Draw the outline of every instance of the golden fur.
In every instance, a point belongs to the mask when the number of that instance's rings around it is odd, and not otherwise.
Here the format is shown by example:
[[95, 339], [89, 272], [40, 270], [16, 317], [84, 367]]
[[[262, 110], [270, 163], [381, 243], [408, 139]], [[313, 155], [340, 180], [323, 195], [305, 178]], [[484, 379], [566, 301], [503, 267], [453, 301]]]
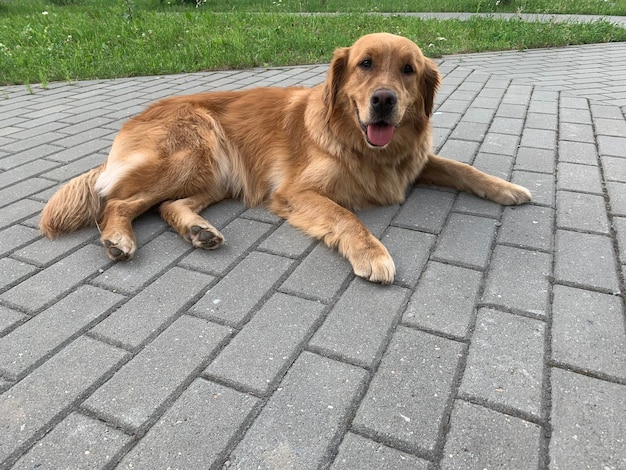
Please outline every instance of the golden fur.
[[335, 51], [325, 82], [313, 88], [261, 88], [244, 91], [207, 93], [163, 99], [125, 124], [114, 141], [106, 163], [70, 181], [54, 195], [43, 210], [40, 228], [50, 238], [97, 222], [110, 259], [130, 259], [137, 249], [131, 221], [152, 206], [159, 205], [162, 218], [195, 247], [215, 249], [223, 242], [222, 234], [197, 213], [207, 206], [229, 197], [238, 198], [250, 206], [262, 204], [297, 228], [333, 247], [350, 261], [357, 276], [381, 283], [393, 283], [396, 267], [386, 248], [377, 240], [349, 209], [400, 203], [413, 183], [442, 185], [467, 191], [506, 205], [529, 202], [531, 196], [527, 189], [481, 172], [467, 165], [433, 155], [430, 122], [434, 99], [441, 78], [435, 66], [409, 39], [384, 33], [365, 36], [350, 47]]

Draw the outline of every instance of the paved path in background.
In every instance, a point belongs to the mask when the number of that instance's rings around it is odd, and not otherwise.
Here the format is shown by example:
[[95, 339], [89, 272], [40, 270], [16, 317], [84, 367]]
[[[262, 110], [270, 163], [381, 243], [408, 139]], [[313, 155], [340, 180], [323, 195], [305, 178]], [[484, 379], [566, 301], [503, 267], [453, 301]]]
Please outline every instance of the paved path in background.
[[214, 252], [194, 251], [151, 212], [135, 222], [140, 249], [134, 262], [114, 264], [107, 259], [93, 228], [50, 242], [37, 231], [38, 213], [59, 184], [102, 162], [121, 123], [159, 97], [200, 91], [241, 89], [258, 85], [313, 85], [324, 80], [326, 65], [53, 84], [47, 89], [4, 88], [0, 110], [0, 468], [124, 468], [353, 469], [490, 468], [617, 469], [626, 467], [626, 339], [624, 316], [624, 268], [626, 261], [626, 43], [447, 57], [439, 61], [444, 80], [433, 121], [437, 151], [528, 187], [534, 194], [533, 204], [509, 209], [468, 195], [431, 187], [414, 187], [404, 205], [365, 210], [358, 214], [394, 255], [399, 273], [395, 285], [383, 287], [355, 279], [346, 261], [259, 207], [251, 209], [227, 200], [202, 212], [227, 237], [227, 245]]
[[415, 13], [396, 13], [400, 15], [413, 16], [425, 19], [451, 19], [466, 20], [477, 17], [505, 19], [520, 19], [530, 22], [567, 22], [590, 23], [600, 21], [606, 21], [626, 28], [626, 16], [596, 15], [551, 14], [521, 13], [464, 13], [460, 12], [440, 13], [429, 13], [417, 12]]

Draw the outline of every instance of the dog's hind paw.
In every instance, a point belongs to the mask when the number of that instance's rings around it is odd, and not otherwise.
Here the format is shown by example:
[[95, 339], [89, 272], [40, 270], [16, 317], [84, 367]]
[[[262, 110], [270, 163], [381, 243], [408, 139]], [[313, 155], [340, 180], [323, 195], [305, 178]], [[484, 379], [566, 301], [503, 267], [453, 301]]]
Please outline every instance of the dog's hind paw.
[[202, 227], [198, 225], [194, 225], [190, 228], [188, 236], [191, 243], [195, 247], [211, 250], [215, 249], [222, 245], [224, 241], [224, 237], [217, 229], [213, 228]]
[[117, 240], [102, 239], [102, 243], [106, 250], [107, 255], [111, 260], [118, 261], [124, 261], [132, 259], [136, 250], [136, 245], [134, 240], [124, 237], [117, 237]]

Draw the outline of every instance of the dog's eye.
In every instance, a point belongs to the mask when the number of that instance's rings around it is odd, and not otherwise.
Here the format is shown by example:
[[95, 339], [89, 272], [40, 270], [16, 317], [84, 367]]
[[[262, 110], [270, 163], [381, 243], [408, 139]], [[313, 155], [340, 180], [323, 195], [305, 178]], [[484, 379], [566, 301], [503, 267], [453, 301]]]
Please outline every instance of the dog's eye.
[[364, 59], [364, 60], [360, 62], [359, 66], [364, 69], [371, 69], [373, 65], [371, 59]]
[[406, 64], [403, 70], [404, 75], [405, 74], [411, 74], [415, 73], [415, 71], [413, 67], [410, 64]]

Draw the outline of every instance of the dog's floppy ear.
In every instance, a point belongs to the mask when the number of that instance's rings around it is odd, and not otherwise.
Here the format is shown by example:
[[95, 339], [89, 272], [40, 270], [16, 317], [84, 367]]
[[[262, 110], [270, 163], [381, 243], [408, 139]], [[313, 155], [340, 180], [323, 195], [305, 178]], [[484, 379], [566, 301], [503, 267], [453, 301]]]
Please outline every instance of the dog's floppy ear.
[[327, 113], [326, 117], [328, 122], [330, 120], [335, 108], [339, 91], [343, 82], [348, 60], [350, 47], [343, 47], [335, 50], [325, 82], [323, 96], [324, 104], [326, 105]]
[[433, 113], [435, 96], [441, 82], [441, 77], [435, 64], [431, 59], [425, 58], [425, 65], [422, 77], [422, 82], [421, 86], [424, 104], [424, 109], [426, 116], [430, 117]]

